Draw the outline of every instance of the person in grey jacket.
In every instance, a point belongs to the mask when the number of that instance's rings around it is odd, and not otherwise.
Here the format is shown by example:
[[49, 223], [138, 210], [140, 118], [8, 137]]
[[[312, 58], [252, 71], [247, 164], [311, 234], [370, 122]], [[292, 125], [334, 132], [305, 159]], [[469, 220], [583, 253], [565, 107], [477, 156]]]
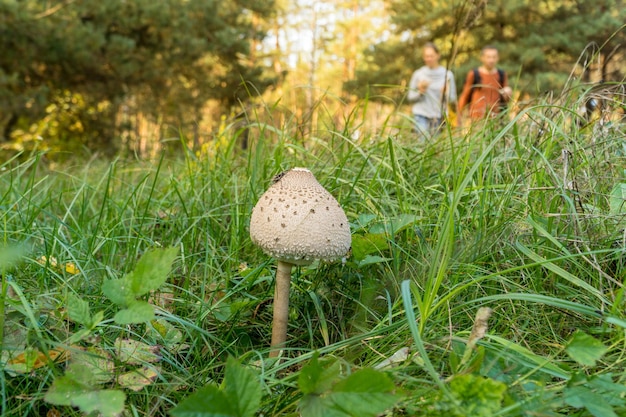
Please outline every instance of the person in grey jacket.
[[412, 112], [417, 132], [424, 138], [434, 136], [443, 125], [447, 112], [448, 104], [456, 104], [457, 100], [456, 86], [452, 72], [439, 64], [440, 54], [438, 48], [432, 43], [426, 43], [422, 49], [422, 55], [425, 65], [414, 72], [410, 80], [407, 98], [408, 102], [412, 104]]

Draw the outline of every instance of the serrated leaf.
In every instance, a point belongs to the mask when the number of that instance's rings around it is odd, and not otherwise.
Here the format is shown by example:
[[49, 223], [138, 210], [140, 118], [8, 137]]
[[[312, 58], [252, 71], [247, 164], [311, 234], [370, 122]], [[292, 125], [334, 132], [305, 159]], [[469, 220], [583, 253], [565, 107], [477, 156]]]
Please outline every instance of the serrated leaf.
[[335, 404], [331, 398], [324, 396], [324, 397], [316, 395], [305, 395], [300, 401], [298, 409], [299, 409], [301, 417], [347, 417], [350, 415], [341, 410], [336, 408]]
[[319, 362], [317, 352], [312, 358], [310, 362], [301, 369], [298, 378], [298, 386], [303, 394], [320, 394], [331, 389], [333, 384], [336, 382], [340, 374], [340, 366], [339, 362], [335, 360], [331, 362], [327, 361]]
[[98, 412], [98, 415], [104, 417], [114, 417], [120, 415], [124, 410], [126, 396], [121, 390], [96, 390], [75, 396], [72, 400], [72, 405], [76, 406], [82, 411], [87, 414]]
[[128, 307], [117, 312], [114, 317], [114, 321], [118, 324], [123, 325], [145, 323], [154, 320], [155, 316], [154, 311], [154, 306], [146, 302], [134, 300]]
[[158, 289], [164, 284], [171, 270], [172, 264], [178, 254], [178, 248], [169, 248], [165, 249], [156, 249], [145, 252], [131, 273], [126, 276], [131, 283], [133, 294], [137, 297]]
[[225, 373], [223, 391], [229, 401], [235, 413], [239, 417], [253, 417], [260, 405], [262, 393], [259, 379], [254, 373], [237, 362], [234, 358], [230, 357], [227, 362]]
[[609, 403], [600, 395], [583, 386], [575, 386], [577, 387], [567, 388], [564, 393], [564, 397], [565, 403], [575, 408], [586, 408], [594, 417], [618, 417]]
[[231, 405], [230, 401], [225, 394], [214, 385], [207, 385], [186, 398], [169, 413], [175, 417], [238, 417]]
[[586, 366], [595, 366], [596, 362], [607, 352], [608, 348], [600, 341], [581, 331], [576, 331], [565, 348], [566, 353], [575, 361], [580, 364]]
[[398, 401], [399, 397], [391, 393], [395, 388], [392, 381], [383, 373], [370, 369], [363, 369], [336, 383], [330, 392], [326, 392], [321, 395], [315, 394], [306, 394], [298, 405], [303, 417], [374, 417], [391, 407]]
[[119, 279], [115, 279], [105, 280], [102, 285], [102, 293], [115, 304], [121, 307], [126, 307], [134, 302], [136, 298], [132, 288], [131, 283], [126, 277]]
[[67, 312], [70, 319], [75, 322], [81, 324], [86, 327], [91, 327], [92, 317], [89, 308], [88, 302], [83, 300], [71, 292], [68, 296], [67, 305]]

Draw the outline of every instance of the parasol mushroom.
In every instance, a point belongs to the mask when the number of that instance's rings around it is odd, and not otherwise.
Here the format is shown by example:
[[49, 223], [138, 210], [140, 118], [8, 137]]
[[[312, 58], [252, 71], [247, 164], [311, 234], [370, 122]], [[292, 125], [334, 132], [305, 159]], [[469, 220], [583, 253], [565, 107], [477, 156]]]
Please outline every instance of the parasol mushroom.
[[252, 241], [267, 254], [277, 259], [271, 345], [270, 357], [276, 357], [286, 342], [289, 310], [289, 294], [291, 270], [294, 265], [307, 265], [316, 260], [337, 260], [347, 255], [351, 245], [351, 237], [347, 217], [336, 199], [320, 184], [309, 170], [304, 168], [293, 168], [274, 177], [272, 185], [261, 197], [253, 209], [250, 222], [250, 234]]

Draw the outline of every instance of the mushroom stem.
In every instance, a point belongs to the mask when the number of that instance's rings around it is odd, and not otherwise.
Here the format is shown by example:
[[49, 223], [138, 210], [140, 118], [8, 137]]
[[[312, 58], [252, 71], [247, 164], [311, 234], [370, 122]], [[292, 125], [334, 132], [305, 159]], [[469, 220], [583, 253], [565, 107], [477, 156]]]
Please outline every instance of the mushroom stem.
[[273, 306], [273, 317], [272, 332], [270, 357], [277, 357], [284, 346], [287, 338], [287, 331], [289, 312], [289, 303], [290, 281], [292, 264], [284, 261], [278, 261], [275, 284], [275, 290]]

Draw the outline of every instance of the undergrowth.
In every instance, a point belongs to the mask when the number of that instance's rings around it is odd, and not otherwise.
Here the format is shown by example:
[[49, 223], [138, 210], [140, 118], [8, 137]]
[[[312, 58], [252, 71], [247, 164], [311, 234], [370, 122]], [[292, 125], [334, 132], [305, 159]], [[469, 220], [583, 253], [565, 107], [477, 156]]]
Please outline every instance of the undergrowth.
[[[320, 131], [304, 145], [257, 122], [248, 150], [240, 150], [236, 128], [221, 133], [218, 151], [195, 153], [186, 148], [182, 160], [161, 159], [150, 163], [118, 160], [52, 169], [37, 155], [6, 160], [0, 171], [2, 302], [0, 398], [3, 415], [167, 415], [442, 416], [609, 416], [626, 414], [624, 310], [626, 183], [624, 126], [597, 122], [582, 125], [570, 106], [558, 104], [530, 106], [510, 120], [498, 119], [463, 134], [452, 130], [427, 143], [417, 143], [411, 132], [388, 124], [380, 133], [352, 138], [349, 127]], [[308, 167], [342, 205], [352, 225], [352, 255], [343, 263], [318, 263], [294, 271], [288, 346], [279, 360], [268, 359], [275, 265], [248, 238], [250, 210], [276, 173], [297, 166]]]

